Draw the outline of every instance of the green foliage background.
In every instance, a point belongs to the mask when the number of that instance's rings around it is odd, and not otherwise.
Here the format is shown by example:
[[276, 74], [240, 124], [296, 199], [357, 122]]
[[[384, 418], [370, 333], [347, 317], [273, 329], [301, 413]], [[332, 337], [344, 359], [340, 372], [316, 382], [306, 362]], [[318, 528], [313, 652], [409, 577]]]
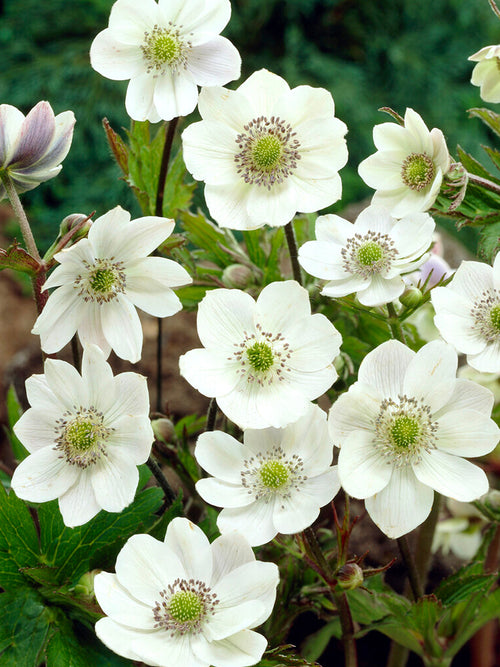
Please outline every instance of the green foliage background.
[[[410, 0], [382, 3], [371, 0], [232, 0], [232, 19], [224, 34], [234, 42], [243, 57], [243, 78], [263, 66], [285, 77], [292, 86], [304, 83], [329, 89], [334, 97], [338, 116], [348, 124], [349, 165], [342, 171], [344, 198], [336, 209], [371, 193], [357, 176], [356, 165], [373, 150], [372, 125], [390, 119], [376, 111], [380, 106], [390, 106], [402, 113], [408, 105], [422, 114], [429, 126], [443, 129], [452, 153], [458, 142], [471, 153], [480, 156], [479, 143], [492, 143], [479, 119], [467, 120], [466, 109], [481, 105], [478, 89], [469, 83], [472, 66], [466, 57], [485, 45], [499, 42], [500, 26], [485, 0], [436, 0], [420, 3]], [[0, 79], [0, 102], [13, 104], [25, 112], [41, 99], [48, 99], [56, 113], [72, 108], [77, 119], [73, 145], [60, 176], [23, 197], [44, 246], [56, 234], [60, 220], [70, 212], [102, 213], [119, 203], [136, 214], [140, 211], [111, 158], [100, 122], [105, 115], [116, 129], [129, 124], [124, 108], [125, 82], [109, 81], [90, 68], [88, 53], [93, 36], [106, 27], [112, 0], [4, 0], [0, 5], [0, 47], [2, 54], [2, 73]]]

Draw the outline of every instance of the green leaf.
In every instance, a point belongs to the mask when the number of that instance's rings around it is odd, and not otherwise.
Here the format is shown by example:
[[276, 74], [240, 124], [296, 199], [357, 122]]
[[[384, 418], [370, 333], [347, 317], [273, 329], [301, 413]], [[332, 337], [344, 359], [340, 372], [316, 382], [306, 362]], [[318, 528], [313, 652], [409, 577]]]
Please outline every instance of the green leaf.
[[262, 659], [255, 667], [320, 667], [317, 663], [313, 663], [295, 653], [295, 647], [292, 645], [283, 645], [276, 648], [272, 649], [266, 651]]
[[183, 516], [183, 494], [181, 490], [174, 501], [148, 533], [157, 539], [163, 541], [168, 525], [174, 518]]
[[164, 191], [163, 202], [163, 216], [169, 218], [175, 218], [180, 210], [188, 209], [191, 204], [196, 186], [195, 182], [184, 183], [184, 179], [187, 172], [185, 166], [183, 159], [182, 150], [179, 150], [174, 159], [170, 162]]
[[36, 567], [39, 563], [39, 547], [38, 536], [29, 509], [23, 501], [18, 498], [12, 490], [7, 494], [3, 487], [0, 490], [0, 587], [8, 590], [27, 585], [27, 580], [21, 570], [27, 567]]
[[486, 152], [489, 156], [492, 161], [497, 168], [498, 169], [500, 169], [500, 151], [483, 145], [482, 147]]
[[38, 667], [43, 658], [43, 651], [49, 630], [49, 622], [51, 618], [51, 612], [44, 606], [41, 598], [35, 590], [27, 588], [23, 588], [15, 591], [5, 592], [0, 595], [0, 612], [2, 620], [0, 627], [0, 664], [4, 667]]
[[25, 273], [31, 276], [35, 276], [40, 266], [37, 260], [33, 257], [15, 242], [5, 250], [0, 248], [0, 270], [7, 269], [11, 269]]
[[459, 159], [462, 164], [469, 173], [491, 180], [497, 183], [500, 183], [500, 181], [496, 178], [477, 160], [472, 156], [466, 152], [459, 146], [457, 146], [457, 151]]
[[477, 117], [485, 124], [496, 134], [500, 137], [500, 116], [494, 112], [488, 109], [482, 108], [473, 108], [468, 110], [469, 116], [470, 118]]
[[339, 617], [325, 624], [324, 626], [314, 633], [308, 636], [301, 646], [301, 652], [306, 660], [314, 661], [319, 659], [326, 649], [332, 637], [340, 638], [342, 634], [342, 631]]
[[500, 250], [500, 222], [496, 222], [496, 223], [485, 226], [480, 233], [479, 246], [479, 253], [487, 262], [493, 262], [493, 259]]
[[123, 140], [111, 127], [107, 118], [104, 118], [102, 122], [109, 145], [112, 151], [117, 163], [124, 174], [128, 176], [129, 172], [128, 165], [128, 149]]
[[227, 246], [234, 246], [235, 242], [234, 238], [229, 230], [224, 233], [204, 216], [200, 209], [196, 214], [187, 211], [183, 211], [180, 216], [182, 226], [186, 233], [188, 239], [195, 247], [205, 249], [207, 257], [212, 259], [218, 266], [225, 267], [234, 263], [235, 259], [230, 256], [220, 245]]
[[160, 488], [149, 488], [139, 493], [134, 502], [120, 513], [110, 513], [102, 511], [93, 519], [84, 525], [73, 528], [65, 527], [56, 501], [41, 505], [38, 509], [40, 528], [40, 538], [43, 561], [48, 566], [57, 568], [57, 579], [60, 584], [69, 583], [75, 584], [84, 573], [98, 567], [103, 569], [113, 566], [117, 554], [125, 542], [132, 534], [146, 532], [153, 526], [157, 519], [155, 513], [162, 504], [163, 494]]
[[13, 385], [11, 385], [8, 390], [7, 395], [7, 414], [9, 430], [8, 431], [8, 436], [16, 461], [20, 462], [28, 456], [29, 452], [19, 440], [12, 429], [22, 415], [23, 412]]

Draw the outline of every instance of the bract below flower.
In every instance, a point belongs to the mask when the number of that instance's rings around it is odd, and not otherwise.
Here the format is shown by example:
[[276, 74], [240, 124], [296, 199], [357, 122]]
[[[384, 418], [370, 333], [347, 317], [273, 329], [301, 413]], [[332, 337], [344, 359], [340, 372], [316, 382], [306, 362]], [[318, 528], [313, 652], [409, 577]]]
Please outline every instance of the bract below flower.
[[65, 524], [72, 527], [86, 523], [102, 509], [111, 512], [120, 512], [133, 501], [139, 478], [137, 466], [147, 461], [154, 438], [148, 415], [149, 401], [146, 378], [136, 373], [121, 373], [114, 378], [101, 350], [95, 346], [89, 346], [84, 350], [81, 377], [72, 365], [59, 360], [47, 359], [44, 367], [45, 375], [32, 375], [26, 382], [26, 389], [31, 408], [24, 413], [14, 427], [15, 434], [31, 454], [15, 470], [11, 486], [19, 497], [32, 502], [45, 502], [58, 498], [60, 510]]
[[297, 533], [310, 526], [318, 516], [320, 508], [332, 500], [340, 488], [336, 466], [331, 466], [333, 445], [329, 436], [325, 413], [317, 405], [311, 405], [304, 417], [282, 429], [245, 430], [243, 445], [225, 432], [215, 431], [203, 433], [198, 439], [195, 451], [197, 461], [212, 477], [199, 480], [196, 485], [197, 491], [205, 501], [224, 508], [218, 516], [217, 525], [223, 534], [234, 529], [240, 531], [253, 546], [264, 544], [280, 533], [288, 534]]
[[45, 282], [44, 289], [57, 288], [50, 296], [32, 331], [40, 335], [42, 348], [47, 354], [56, 352], [69, 342], [77, 331], [82, 345], [97, 344], [108, 357], [111, 349], [121, 358], [136, 362], [140, 359], [143, 339], [142, 329], [136, 307], [156, 317], [166, 317], [174, 314], [182, 308], [181, 302], [171, 288], [188, 284], [192, 281], [185, 269], [172, 260], [160, 257], [146, 257], [170, 235], [174, 228], [174, 221], [158, 217], [144, 217], [131, 221], [129, 213], [118, 206], [96, 220], [91, 226], [88, 237], [53, 256], [60, 264]]
[[425, 252], [430, 248], [435, 223], [427, 213], [417, 213], [399, 220], [393, 219], [385, 207], [372, 205], [364, 210], [353, 224], [335, 215], [320, 216], [316, 222], [316, 241], [306, 242], [299, 250], [299, 262], [306, 271], [316, 277], [329, 281], [322, 290], [322, 294], [332, 297], [340, 297], [356, 292], [359, 301], [366, 306], [379, 306], [392, 301], [400, 296], [406, 287], [401, 275], [412, 271], [423, 263], [429, 255]]
[[496, 257], [493, 267], [484, 263], [469, 261], [462, 262], [450, 283], [445, 287], [438, 287], [432, 290], [431, 297], [436, 314], [434, 322], [442, 337], [460, 352], [467, 355], [467, 363], [478, 371], [500, 373], [500, 252]]
[[[62, 168], [61, 163], [70, 149], [75, 121], [73, 111], [66, 111], [55, 116], [49, 102], [41, 101], [25, 117], [16, 107], [6, 104], [0, 104], [0, 174], [5, 173], [11, 178], [17, 192], [21, 193], [36, 188], [39, 184], [56, 176]], [[0, 200], [6, 196], [6, 191], [0, 180]]]
[[340, 449], [338, 467], [341, 484], [348, 494], [365, 500], [366, 509], [379, 528], [391, 538], [397, 538], [411, 531], [425, 520], [431, 510], [435, 491], [456, 500], [468, 502], [478, 498], [488, 491], [488, 480], [483, 470], [462, 458], [482, 456], [493, 450], [499, 439], [500, 429], [490, 417], [493, 401], [492, 393], [471, 381], [456, 379], [457, 356], [452, 347], [441, 341], [430, 342], [416, 353], [398, 341], [392, 340], [380, 345], [365, 357], [359, 369], [358, 381], [333, 404], [329, 417], [330, 434]]
[[96, 634], [112, 651], [126, 658], [158, 667], [245, 667], [259, 663], [267, 644], [266, 638], [252, 630], [268, 618], [274, 605], [279, 575], [276, 564], [256, 561], [250, 545], [239, 533], [233, 532], [217, 538], [211, 545], [201, 529], [185, 518], [174, 518], [168, 526], [164, 543], [148, 535], [134, 535], [127, 542], [117, 557], [115, 575], [104, 572], [97, 575], [94, 582], [96, 598], [107, 617], [97, 621], [95, 628]]
[[204, 395], [217, 398], [218, 406], [228, 417], [242, 428], [265, 428], [272, 426], [279, 428], [297, 420], [306, 413], [310, 402], [328, 390], [338, 376], [331, 362], [338, 355], [341, 342], [341, 335], [323, 314], [312, 315], [307, 291], [294, 281], [270, 283], [263, 289], [256, 302], [249, 294], [239, 290], [218, 289], [209, 291], [199, 305], [197, 320], [198, 335], [205, 348], [192, 350], [180, 357], [180, 371], [182, 376]]
[[199, 110], [203, 120], [188, 127], [183, 133], [183, 154], [187, 168], [195, 178], [206, 183], [205, 198], [212, 217], [223, 227], [245, 230], [260, 228], [265, 224], [280, 226], [291, 221], [296, 212], [315, 212], [337, 201], [341, 195], [341, 180], [338, 172], [347, 162], [347, 150], [344, 136], [347, 131], [345, 124], [334, 116], [334, 101], [327, 90], [302, 86], [291, 89], [284, 79], [266, 70], [261, 70], [251, 75], [236, 91], [217, 87], [203, 88], [199, 100]]
[[449, 171], [450, 159], [445, 140], [441, 130], [433, 128], [430, 132], [419, 114], [409, 108], [405, 112], [404, 127], [391, 122], [375, 126], [373, 132], [374, 143], [378, 151], [361, 162], [358, 169], [360, 176], [368, 185], [376, 190], [372, 200], [374, 204], [386, 206], [394, 217], [399, 218], [421, 211], [427, 211], [433, 204], [438, 195], [443, 177]]
[[157, 3], [153, 0], [117, 0], [112, 8], [108, 28], [99, 33], [92, 43], [90, 53], [91, 65], [98, 72], [109, 79], [118, 80], [130, 80], [125, 101], [127, 112], [134, 120], [155, 122], [189, 114], [195, 109], [198, 98], [198, 86], [218, 86], [238, 78], [240, 74], [241, 59], [237, 50], [228, 40], [219, 34], [229, 21], [231, 10], [230, 0], [161, 0]]
[[468, 58], [468, 59], [477, 63], [474, 68], [472, 73], [471, 82], [473, 85], [480, 86], [480, 96], [484, 101], [492, 103], [500, 103], [500, 45], [491, 45], [483, 48]]

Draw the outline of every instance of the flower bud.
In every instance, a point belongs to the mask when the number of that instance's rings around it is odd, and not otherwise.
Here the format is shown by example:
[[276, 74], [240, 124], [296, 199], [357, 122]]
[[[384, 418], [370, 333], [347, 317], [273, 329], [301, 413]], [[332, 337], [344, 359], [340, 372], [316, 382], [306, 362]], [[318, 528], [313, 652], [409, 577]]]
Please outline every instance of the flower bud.
[[241, 264], [232, 264], [225, 268], [222, 275], [222, 282], [229, 288], [245, 289], [254, 283], [254, 274], [250, 268]]
[[87, 221], [76, 233], [72, 238], [71, 241], [73, 243], [87, 235], [92, 223], [92, 222], [87, 215], [79, 213], [74, 213], [65, 217], [61, 223], [59, 233], [60, 238], [62, 238], [79, 224], [86, 220]]
[[171, 420], [165, 417], [161, 417], [163, 418], [153, 419], [151, 423], [154, 435], [156, 439], [165, 442], [170, 442], [174, 439], [175, 431], [174, 426]]
[[74, 592], [77, 597], [89, 597], [94, 596], [94, 580], [96, 575], [102, 571], [99, 568], [83, 574], [77, 583], [74, 588]]
[[338, 585], [345, 590], [351, 590], [360, 586], [363, 582], [363, 572], [360, 566], [355, 563], [348, 563], [340, 568], [337, 574]]
[[410, 308], [414, 308], [418, 306], [421, 302], [422, 298], [422, 294], [421, 290], [414, 286], [409, 286], [399, 298], [400, 302], [405, 306]]

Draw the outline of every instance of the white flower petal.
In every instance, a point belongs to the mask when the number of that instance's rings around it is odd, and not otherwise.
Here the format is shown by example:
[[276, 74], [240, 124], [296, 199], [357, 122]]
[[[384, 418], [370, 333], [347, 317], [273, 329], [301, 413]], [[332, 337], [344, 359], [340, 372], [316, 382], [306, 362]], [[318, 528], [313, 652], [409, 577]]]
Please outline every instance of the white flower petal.
[[[56, 423], [61, 417], [64, 411], [64, 407], [58, 411], [53, 405], [48, 407], [48, 411], [43, 409], [39, 402], [36, 402], [37, 408], [32, 408], [23, 413], [14, 426], [14, 433], [30, 453], [46, 447], [54, 447], [56, 443]], [[55, 402], [57, 406], [57, 399], [52, 395]]]
[[253, 503], [255, 499], [248, 489], [240, 485], [230, 483], [216, 478], [210, 477], [211, 478], [200, 479], [196, 484], [196, 490], [203, 499], [206, 502], [217, 507], [225, 507], [234, 508], [243, 507]]
[[145, 32], [150, 30], [157, 23], [158, 11], [158, 4], [153, 0], [144, 0], [144, 2], [138, 3], [134, 0], [120, 0], [113, 4], [111, 11], [109, 22], [109, 27], [116, 36], [119, 36], [120, 40], [127, 44], [142, 44]]
[[46, 152], [55, 134], [55, 119], [53, 111], [49, 103], [45, 101], [41, 101], [34, 107], [30, 111], [24, 119], [13, 150], [9, 160], [14, 168], [22, 168], [34, 164], [40, 160]]
[[324, 280], [339, 280], [348, 278], [350, 275], [343, 266], [341, 252], [341, 246], [333, 243], [320, 241], [309, 241], [300, 247], [298, 256], [299, 262], [303, 269], [309, 274]]
[[171, 21], [182, 27], [184, 33], [198, 32], [201, 27], [202, 32], [219, 34], [229, 21], [231, 10], [230, 2], [227, 0], [215, 0], [207, 3], [202, 0], [192, 0], [189, 2], [183, 2], [168, 0], [159, 0], [159, 9], [162, 20], [167, 22]]
[[209, 642], [222, 640], [250, 627], [255, 627], [264, 610], [263, 604], [258, 600], [253, 599], [226, 607], [222, 607], [219, 603], [215, 609], [213, 614], [204, 628], [203, 633]]
[[230, 435], [221, 431], [211, 431], [201, 434], [198, 438], [194, 453], [195, 457], [202, 468], [211, 475], [225, 482], [232, 484], [241, 484], [241, 472], [245, 460], [250, 457], [251, 453], [247, 448]]
[[116, 38], [116, 32], [108, 29], [105, 29], [98, 34], [92, 43], [90, 51], [90, 59], [92, 68], [107, 78], [115, 80], [124, 80], [132, 78], [140, 74], [144, 69], [144, 57], [139, 45], [133, 44], [125, 44]]
[[84, 348], [90, 345], [95, 345], [99, 347], [107, 359], [111, 351], [111, 346], [106, 339], [102, 329], [101, 316], [103, 304], [95, 302], [89, 302], [85, 304], [85, 310], [82, 318], [78, 326], [78, 337], [81, 343]]
[[235, 341], [243, 342], [246, 332], [253, 333], [254, 329], [253, 313], [255, 308], [255, 302], [250, 295], [240, 290], [217, 289], [208, 291], [198, 308], [197, 323], [198, 334], [202, 343], [205, 347], [218, 349], [223, 348], [233, 353]]
[[91, 472], [88, 468], [81, 471], [76, 483], [67, 491], [59, 497], [59, 506], [65, 525], [71, 527], [79, 526], [85, 524], [97, 514], [101, 509], [95, 498], [95, 495], [91, 483]]
[[365, 290], [370, 284], [370, 279], [362, 276], [356, 276], [352, 275], [345, 279], [335, 280], [328, 282], [324, 287], [321, 292], [323, 295], [335, 298], [344, 296]]
[[265, 331], [287, 332], [289, 328], [294, 326], [299, 320], [310, 317], [311, 309], [307, 290], [301, 286], [295, 281], [290, 280], [268, 284], [262, 291], [257, 300], [255, 310], [255, 321], [262, 325]]
[[24, 122], [25, 116], [14, 106], [7, 104], [0, 104], [0, 164], [4, 167], [9, 163], [12, 155], [17, 145], [19, 135]]
[[449, 400], [449, 409], [445, 405], [445, 410], [434, 415], [435, 418], [449, 410], [458, 411], [471, 409], [480, 412], [487, 417], [490, 417], [494, 402], [494, 397], [491, 391], [485, 387], [470, 380], [460, 378], [455, 381], [454, 391]]
[[51, 359], [47, 359], [44, 364], [45, 378], [50, 389], [55, 395], [61, 403], [69, 412], [74, 412], [76, 403], [77, 407], [87, 404], [87, 388], [77, 370], [70, 364], [61, 360]]
[[237, 368], [234, 362], [230, 363], [223, 358], [218, 358], [206, 349], [196, 349], [188, 352], [179, 358], [180, 374], [194, 387], [201, 393], [206, 396], [212, 397], [217, 396], [219, 403], [220, 397], [228, 395], [234, 390], [239, 381], [239, 377], [236, 372]]
[[215, 539], [211, 546], [214, 567], [212, 575], [211, 585], [216, 585], [218, 581], [228, 574], [232, 571], [247, 563], [255, 561], [255, 556], [252, 549], [242, 533], [234, 531], [221, 536]]
[[267, 640], [261, 635], [250, 630], [244, 630], [226, 639], [212, 642], [198, 642], [194, 645], [193, 649], [203, 665], [212, 664], [218, 667], [243, 667], [254, 665], [259, 662], [267, 646]]
[[233, 182], [220, 185], [207, 183], [205, 187], [205, 200], [211, 216], [222, 227], [228, 227], [232, 229], [249, 230], [257, 229], [265, 224], [265, 220], [255, 218], [248, 209], [248, 203], [253, 188], [242, 180], [244, 179], [238, 179]]
[[290, 345], [291, 353], [288, 363], [293, 369], [306, 372], [313, 372], [321, 369], [332, 362], [339, 353], [342, 340], [341, 335], [324, 315], [317, 313], [304, 320], [300, 321], [290, 327], [287, 332], [287, 340]]
[[171, 521], [168, 526], [165, 538], [165, 544], [172, 552], [176, 554], [182, 564], [188, 578], [198, 579], [207, 582], [211, 580], [213, 567], [213, 560], [212, 553], [208, 539], [200, 528], [186, 519], [176, 518]]
[[462, 261], [459, 267], [455, 273], [453, 279], [448, 287], [457, 293], [462, 294], [467, 298], [474, 302], [479, 298], [486, 289], [493, 287], [493, 274], [492, 267], [484, 263], [471, 261]]
[[487, 415], [471, 409], [457, 407], [450, 401], [450, 410], [440, 416], [436, 421], [438, 427], [437, 432], [437, 447], [441, 450], [460, 456], [475, 457], [485, 455], [494, 449], [500, 438], [500, 430], [493, 420]]
[[106, 362], [104, 353], [98, 346], [89, 344], [83, 349], [82, 366], [82, 378], [83, 382], [86, 387], [89, 404], [94, 406], [101, 412], [106, 414], [113, 404], [115, 400], [115, 390], [113, 374], [110, 365]]
[[396, 276], [390, 279], [386, 279], [379, 275], [375, 274], [372, 278], [369, 286], [357, 292], [357, 296], [360, 303], [370, 307], [380, 306], [393, 301], [401, 295], [405, 288], [405, 284], [403, 280], [400, 276]]
[[[142, 662], [142, 655], [139, 654], [142, 643], [148, 640], [150, 633], [136, 631], [129, 627], [126, 627], [114, 622], [112, 619], [106, 617], [97, 621], [95, 625], [95, 632], [99, 639], [110, 649], [115, 653], [128, 659]], [[133, 645], [139, 652], [133, 651]]]
[[212, 589], [219, 599], [219, 603], [216, 609], [228, 609], [244, 603], [250, 599], [257, 599], [261, 597], [265, 598], [270, 590], [276, 589], [279, 579], [279, 574], [278, 567], [273, 563], [258, 561], [254, 561], [243, 564], [237, 568], [232, 570], [223, 577], [218, 582]]
[[272, 540], [278, 532], [273, 521], [273, 513], [274, 501], [267, 502], [261, 499], [246, 507], [238, 508], [231, 508], [223, 509], [219, 514], [217, 520], [217, 526], [222, 534], [228, 533], [236, 530], [242, 533], [252, 546], [258, 546], [266, 543]]
[[444, 495], [460, 501], [467, 502], [477, 499], [488, 491], [489, 485], [486, 475], [482, 469], [466, 460], [439, 450], [431, 450], [427, 452], [422, 452], [422, 457], [420, 461], [412, 466], [416, 477], [423, 483]]
[[404, 376], [409, 365], [415, 354], [407, 347], [398, 341], [390, 340], [380, 345], [367, 355], [362, 362], [359, 370], [358, 379], [360, 383], [369, 385], [380, 392], [383, 397], [397, 399], [399, 395], [403, 393]]
[[338, 471], [341, 484], [347, 493], [355, 497], [365, 499], [383, 490], [389, 483], [393, 470], [393, 466], [390, 460], [385, 457], [374, 441], [374, 433], [363, 431], [355, 431], [343, 442], [339, 455]]
[[433, 489], [421, 483], [415, 476], [410, 466], [402, 468], [395, 468], [389, 483], [382, 491], [371, 497], [366, 499], [365, 504], [367, 510], [375, 524], [389, 537], [395, 539], [410, 532], [424, 521], [431, 511], [434, 495]]
[[292, 497], [276, 498], [273, 515], [273, 522], [277, 531], [284, 534], [294, 534], [302, 531], [313, 524], [319, 514], [320, 508], [319, 502], [313, 497], [303, 492], [299, 492]]
[[340, 396], [331, 407], [328, 418], [328, 423], [330, 435], [335, 445], [339, 447], [343, 445], [347, 437], [353, 432], [361, 429], [368, 432], [373, 432], [375, 420], [380, 410], [380, 404], [384, 394], [379, 394], [370, 386], [357, 382], [345, 393]]
[[103, 612], [113, 620], [118, 623], [124, 624], [130, 628], [134, 628], [148, 630], [153, 630], [155, 622], [151, 607], [140, 602], [131, 596], [125, 588], [121, 586], [116, 575], [104, 572], [100, 572], [94, 579], [94, 589], [96, 597]]
[[289, 178], [296, 193], [297, 205], [297, 211], [307, 213], [313, 213], [327, 207], [339, 200], [342, 195], [342, 183], [339, 173], [326, 178], [307, 178], [292, 174]]
[[85, 312], [85, 307], [72, 285], [63, 285], [55, 290], [50, 296], [42, 312], [38, 317], [31, 332], [40, 335], [42, 349], [49, 354], [57, 352], [69, 342], [75, 333]]
[[281, 77], [264, 69], [255, 72], [244, 82], [239, 86], [238, 91], [243, 94], [247, 98], [249, 106], [248, 113], [248, 121], [253, 116], [253, 112], [257, 112], [257, 115], [273, 115], [275, 105], [277, 100], [288, 93], [290, 89], [286, 81]]
[[317, 476], [308, 478], [304, 483], [302, 488], [304, 494], [307, 494], [315, 499], [321, 507], [332, 501], [340, 489], [341, 486], [338, 474], [338, 466], [332, 466], [325, 472]]
[[167, 71], [155, 78], [153, 98], [154, 105], [160, 117], [165, 120], [170, 120], [174, 118], [188, 115], [195, 109], [198, 98], [198, 90], [195, 82], [190, 74]]
[[54, 499], [67, 492], [70, 487], [77, 482], [80, 472], [78, 468], [67, 463], [59, 450], [49, 446], [38, 450], [23, 460], [14, 471], [11, 484], [18, 497], [31, 502], [46, 502]]
[[[209, 184], [230, 184], [235, 181], [239, 183], [237, 168], [234, 158], [237, 151], [236, 132], [226, 123], [210, 121], [194, 123], [184, 130], [182, 135], [183, 147], [183, 155], [187, 168], [196, 180], [202, 180]], [[222, 114], [226, 112], [226, 107], [236, 115], [235, 126], [239, 119], [238, 109], [233, 111], [233, 104], [224, 104], [222, 95], [216, 95], [219, 91], [226, 92], [224, 88], [209, 87], [202, 90], [200, 98], [205, 100], [205, 105], [212, 113], [212, 108]]]
[[217, 36], [208, 42], [193, 47], [188, 54], [187, 70], [191, 73], [196, 84], [202, 86], [218, 86], [237, 79], [240, 77], [241, 67], [241, 59], [237, 50], [231, 42], [222, 36]]
[[496, 373], [500, 372], [500, 342], [495, 342], [495, 343], [488, 345], [480, 352], [473, 354], [469, 354], [467, 357], [468, 364], [477, 370], [483, 372], [492, 372]]
[[149, 414], [149, 397], [146, 378], [139, 374], [131, 372], [126, 372], [118, 375], [114, 378], [116, 398], [113, 405], [109, 409], [106, 414], [107, 421], [110, 425], [114, 425], [114, 421], [122, 417], [123, 415], [144, 417]]
[[124, 415], [112, 422], [114, 431], [109, 435], [107, 442], [109, 447], [117, 448], [123, 451], [123, 455], [125, 456], [137, 466], [146, 462], [151, 452], [152, 444], [154, 440], [154, 435], [148, 415], [136, 416]]
[[136, 363], [141, 357], [143, 338], [142, 327], [135, 308], [126, 298], [119, 294], [115, 299], [103, 305], [101, 313], [101, 320], [104, 336], [115, 352], [121, 358]]
[[182, 266], [171, 260], [160, 257], [146, 257], [131, 262], [126, 269], [126, 294], [132, 303], [143, 310], [158, 317], [163, 317], [172, 315], [182, 308], [180, 301], [170, 288], [191, 284], [192, 279]]
[[139, 480], [139, 474], [135, 462], [129, 460], [127, 453], [115, 447], [108, 447], [106, 451], [107, 456], [102, 456], [93, 468], [91, 480], [96, 499], [101, 508], [109, 512], [120, 512], [133, 501]]
[[136, 642], [132, 645], [137, 651], [141, 653], [142, 661], [150, 665], [160, 665], [163, 667], [176, 667], [179, 665], [188, 665], [194, 667], [207, 667], [204, 664], [198, 661], [192, 650], [192, 638], [189, 634], [185, 635], [173, 635], [158, 631], [153, 633], [150, 633], [142, 639], [138, 636]]
[[128, 115], [135, 120], [141, 121], [150, 120], [150, 122], [157, 118], [158, 113], [153, 100], [155, 85], [155, 81], [152, 73], [143, 73], [131, 79], [128, 85], [126, 95], [125, 104]]
[[444, 406], [450, 399], [455, 389], [458, 361], [456, 353], [453, 348], [442, 341], [432, 341], [423, 347], [410, 362], [407, 368], [404, 380], [403, 394], [422, 400], [423, 404], [430, 407], [432, 413], [436, 412]]

